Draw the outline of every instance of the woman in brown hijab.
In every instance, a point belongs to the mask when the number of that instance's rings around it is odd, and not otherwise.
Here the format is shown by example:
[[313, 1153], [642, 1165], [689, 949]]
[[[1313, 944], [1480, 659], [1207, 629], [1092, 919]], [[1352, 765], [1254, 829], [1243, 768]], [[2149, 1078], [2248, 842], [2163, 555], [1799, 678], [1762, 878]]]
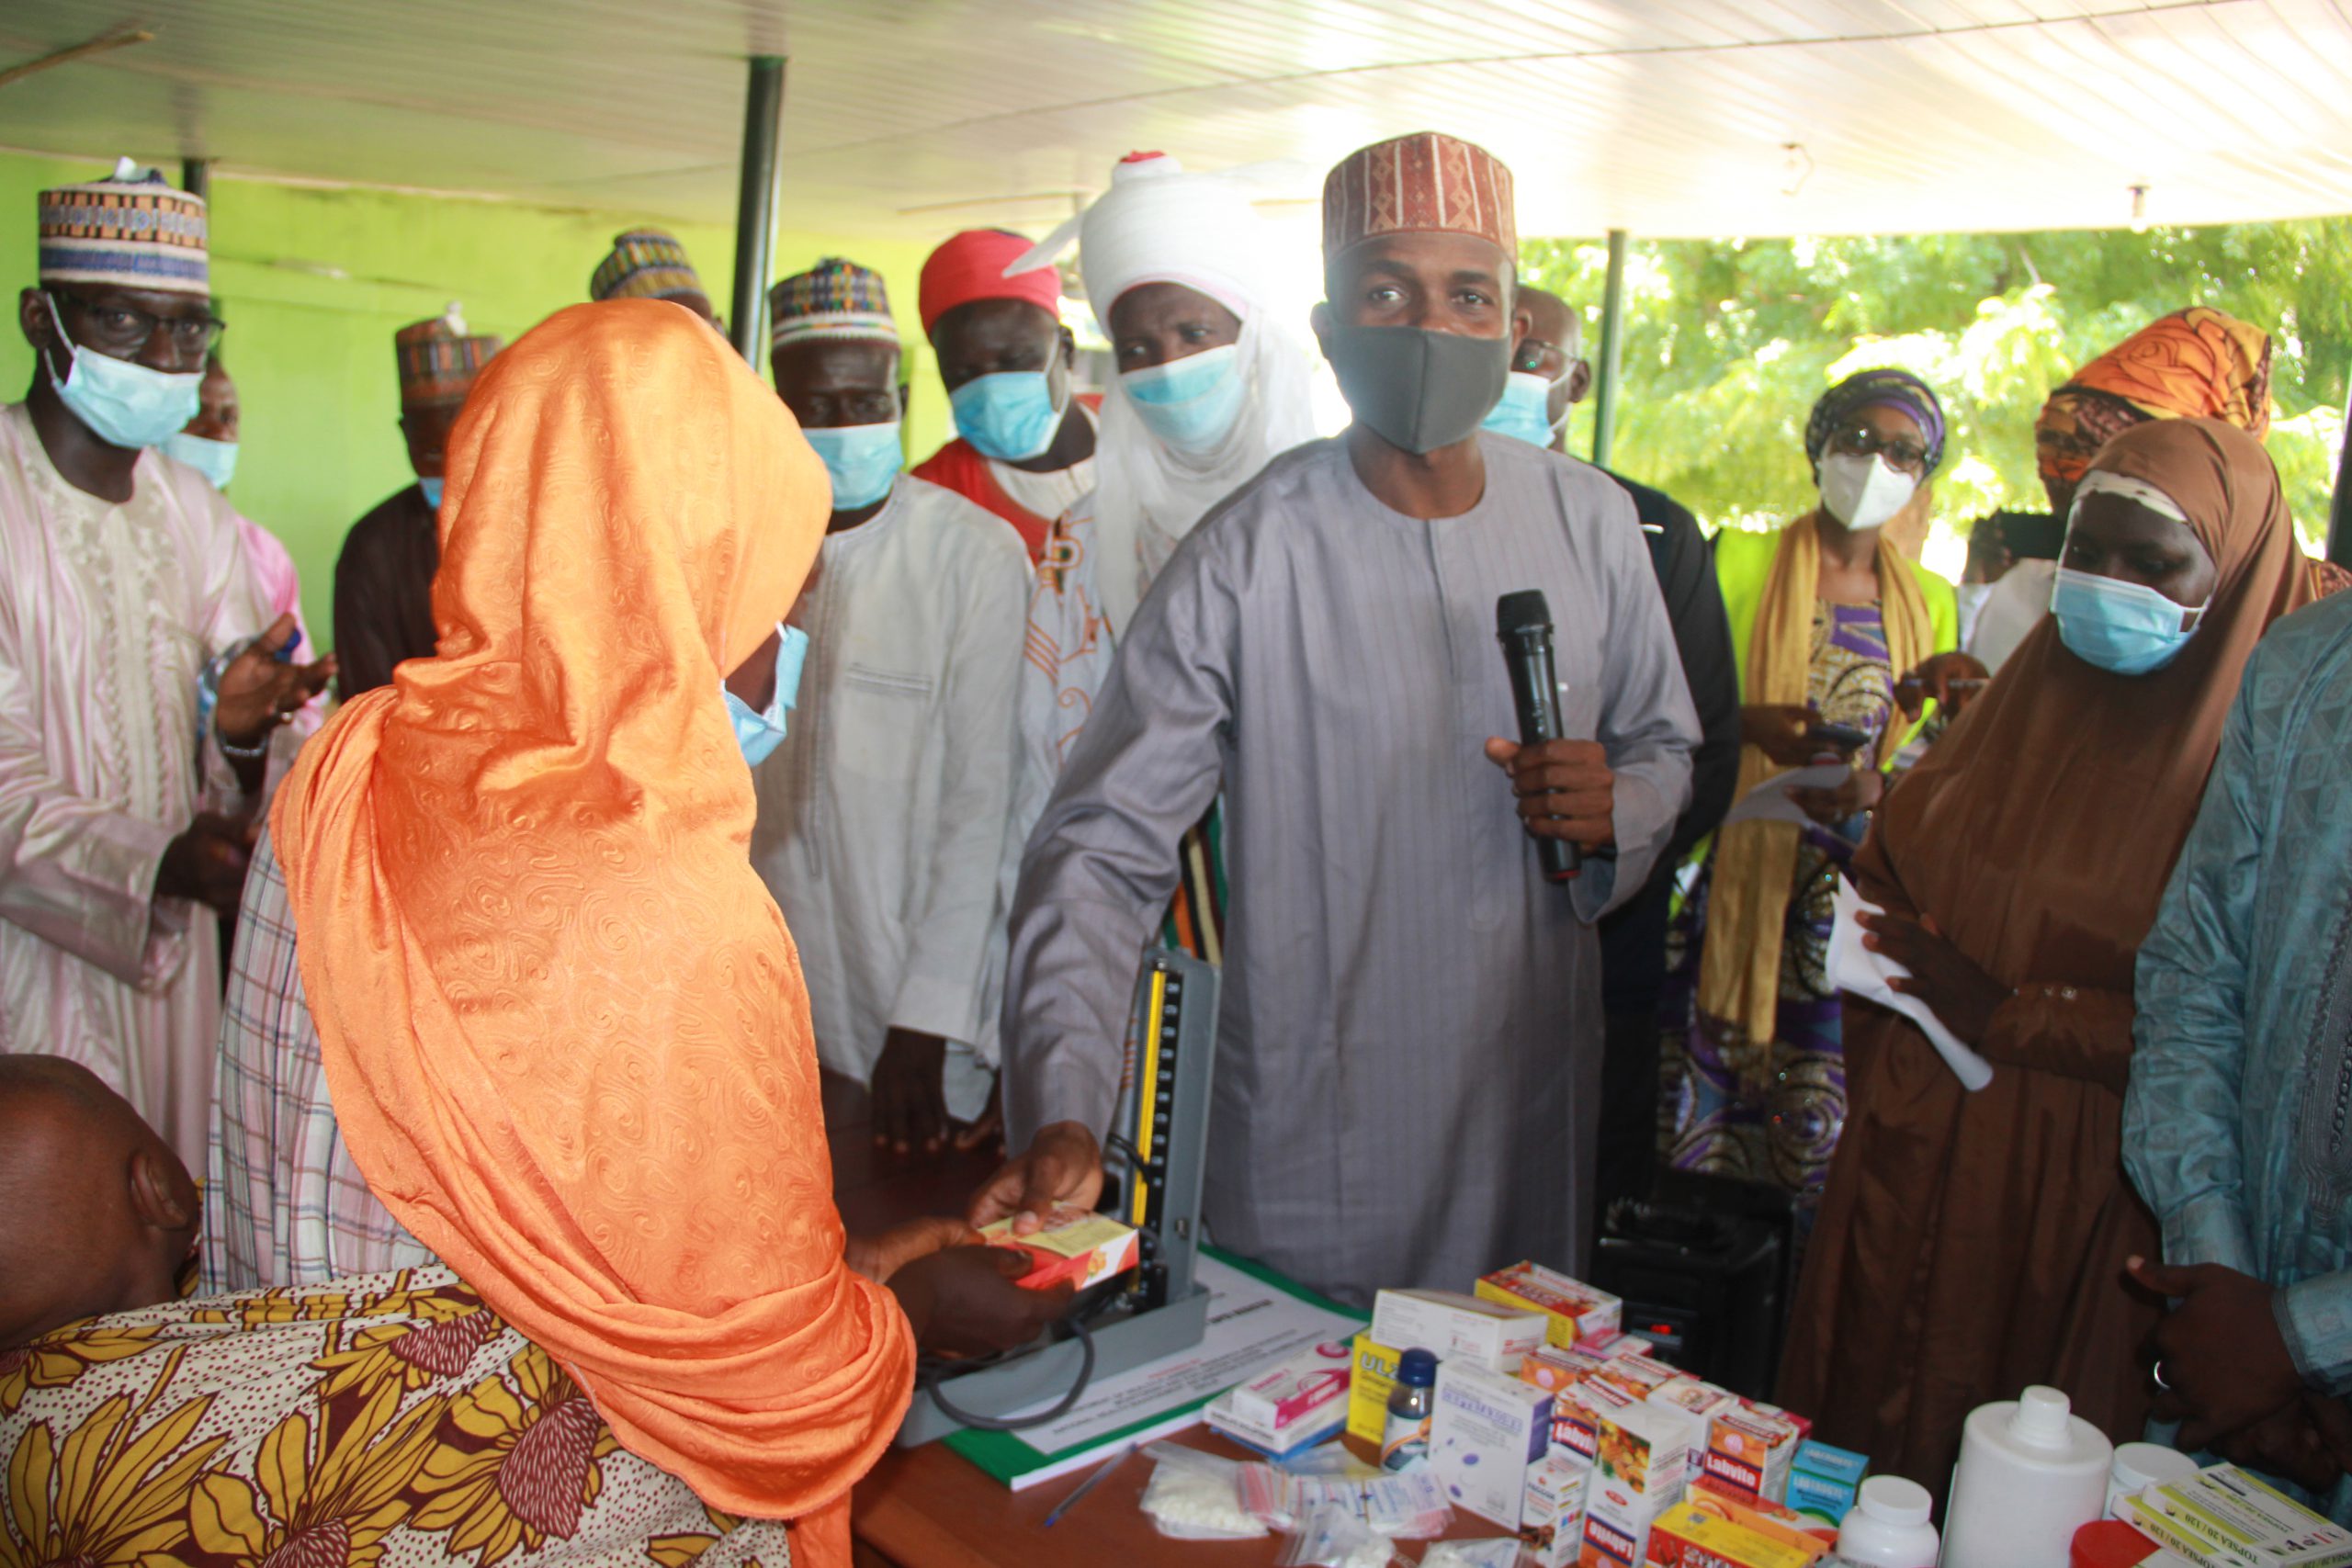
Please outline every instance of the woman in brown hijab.
[[[2058, 612], [2030, 634], [2003, 675], [1888, 798], [1852, 870], [1863, 898], [1883, 908], [1865, 942], [1912, 973], [1901, 983], [1995, 1066], [1989, 1087], [1969, 1094], [1909, 1020], [1856, 1001], [1848, 1015], [1849, 1116], [1807, 1259], [1782, 1374], [1781, 1401], [1815, 1417], [1817, 1436], [1940, 1492], [1948, 1482], [1967, 1412], [2039, 1382], [2064, 1390], [2080, 1414], [2120, 1439], [2139, 1437], [2153, 1393], [2133, 1358], [2160, 1305], [2125, 1282], [2126, 1258], [2157, 1252], [2155, 1225], [2127, 1183], [2119, 1157], [2121, 1106], [2132, 1039], [2134, 958], [2196, 810], [2245, 662], [2269, 622], [2309, 601], [2308, 575], [2271, 462], [2252, 436], [2218, 420], [2177, 419], [2132, 427], [2101, 448], [2071, 518]], [[2175, 656], [2144, 673], [2125, 675], [2087, 601], [2118, 596], [2194, 625]]]

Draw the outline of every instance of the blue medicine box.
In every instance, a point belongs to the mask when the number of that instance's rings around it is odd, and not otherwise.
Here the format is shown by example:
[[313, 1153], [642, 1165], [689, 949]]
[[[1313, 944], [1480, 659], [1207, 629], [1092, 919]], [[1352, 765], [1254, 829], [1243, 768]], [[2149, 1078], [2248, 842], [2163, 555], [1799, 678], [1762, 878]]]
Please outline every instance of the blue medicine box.
[[1835, 1528], [1857, 1504], [1859, 1488], [1867, 1472], [1869, 1461], [1865, 1456], [1814, 1440], [1801, 1442], [1793, 1458], [1786, 1493], [1786, 1506], [1793, 1511], [1813, 1516]]

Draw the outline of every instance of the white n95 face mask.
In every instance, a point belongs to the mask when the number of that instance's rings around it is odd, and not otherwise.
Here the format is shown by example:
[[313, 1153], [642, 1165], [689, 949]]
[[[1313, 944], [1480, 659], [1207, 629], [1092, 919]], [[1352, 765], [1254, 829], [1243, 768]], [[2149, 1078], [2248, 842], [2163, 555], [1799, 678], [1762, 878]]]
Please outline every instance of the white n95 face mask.
[[1910, 502], [1917, 489], [1917, 478], [1893, 470], [1880, 456], [1837, 453], [1825, 456], [1820, 462], [1819, 491], [1826, 510], [1848, 528], [1859, 532], [1881, 528]]

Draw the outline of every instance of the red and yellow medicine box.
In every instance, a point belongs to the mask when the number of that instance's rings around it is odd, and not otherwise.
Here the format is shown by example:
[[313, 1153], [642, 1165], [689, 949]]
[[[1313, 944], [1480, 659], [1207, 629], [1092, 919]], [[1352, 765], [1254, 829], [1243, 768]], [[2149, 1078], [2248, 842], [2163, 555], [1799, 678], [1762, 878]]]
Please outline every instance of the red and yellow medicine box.
[[1081, 1290], [1114, 1277], [1138, 1265], [1140, 1252], [1138, 1232], [1106, 1215], [1065, 1205], [1049, 1215], [1046, 1227], [1026, 1235], [1014, 1236], [1011, 1219], [982, 1227], [981, 1233], [989, 1245], [1017, 1249], [1028, 1254], [1034, 1267], [1018, 1281], [1024, 1289], [1046, 1290], [1068, 1282]]
[[1835, 1545], [1836, 1530], [1810, 1527], [1801, 1516], [1783, 1506], [1729, 1495], [1716, 1489], [1702, 1473], [1701, 1481], [1685, 1494], [1685, 1501], [1742, 1528], [1788, 1546], [1826, 1553]]
[[1780, 1542], [1732, 1522], [1691, 1501], [1667, 1509], [1652, 1525], [1647, 1544], [1648, 1562], [1657, 1568], [1812, 1568], [1826, 1550], [1817, 1540], [1800, 1546]]
[[1617, 1331], [1623, 1322], [1620, 1298], [1552, 1269], [1525, 1261], [1480, 1278], [1474, 1289], [1477, 1298], [1520, 1310], [1546, 1314], [1546, 1337], [1549, 1345], [1572, 1349], [1579, 1339]]

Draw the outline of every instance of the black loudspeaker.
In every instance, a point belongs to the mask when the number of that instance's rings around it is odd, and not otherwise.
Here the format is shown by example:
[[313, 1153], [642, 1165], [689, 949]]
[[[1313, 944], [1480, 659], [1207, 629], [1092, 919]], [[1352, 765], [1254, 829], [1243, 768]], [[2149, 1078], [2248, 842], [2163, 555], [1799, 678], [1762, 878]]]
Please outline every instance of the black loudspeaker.
[[1726, 1178], [1668, 1171], [1649, 1201], [1622, 1201], [1611, 1209], [1593, 1257], [1593, 1283], [1623, 1300], [1623, 1330], [1655, 1341], [1657, 1358], [1746, 1397], [1768, 1401], [1772, 1392], [1794, 1285], [1795, 1209], [1793, 1196], [1784, 1190]]

